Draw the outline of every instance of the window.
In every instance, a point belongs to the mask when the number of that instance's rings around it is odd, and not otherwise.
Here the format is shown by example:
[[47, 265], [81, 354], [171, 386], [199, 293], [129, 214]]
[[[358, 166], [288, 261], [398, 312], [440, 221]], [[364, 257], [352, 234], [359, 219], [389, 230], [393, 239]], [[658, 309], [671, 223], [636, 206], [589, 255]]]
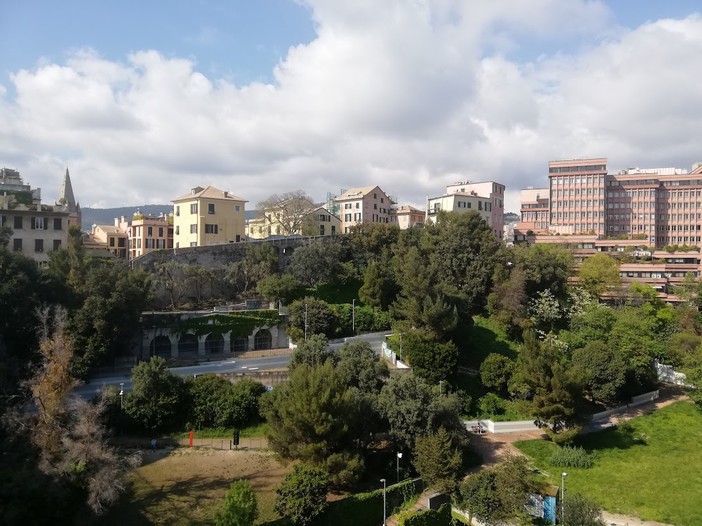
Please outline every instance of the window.
[[197, 203], [194, 203], [190, 205], [190, 213], [193, 214], [197, 214], [198, 212], [198, 207]]
[[115, 239], [114, 237], [110, 237], [109, 240], [109, 245], [110, 247], [114, 247], [115, 245]]
[[43, 239], [35, 239], [35, 252], [39, 253], [43, 252], [44, 248], [43, 243]]
[[164, 233], [163, 227], [159, 227], [158, 232], [158, 237], [163, 237], [163, 233]]
[[153, 235], [153, 227], [149, 226], [147, 229], [147, 237], [152, 237]]
[[344, 219], [346, 222], [351, 221], [352, 215], [352, 214], [348, 213], [350, 214], [345, 214]]
[[355, 204], [355, 208], [358, 209], [360, 208], [360, 202], [356, 202]]
[[61, 246], [61, 240], [53, 240], [53, 250], [55, 251], [60, 250]]
[[14, 225], [13, 227], [15, 230], [24, 228], [23, 227], [23, 217], [21, 216], [14, 216]]
[[175, 234], [178, 235], [179, 235], [179, 226], [176, 226], [175, 229]]
[[208, 214], [213, 215], [215, 214], [215, 204], [213, 203], [209, 203], [208, 206]]
[[325, 225], [319, 225], [319, 234], [320, 236], [324, 236], [325, 234]]
[[119, 238], [118, 241], [118, 247], [125, 248], [126, 246], [126, 238]]
[[331, 228], [331, 235], [335, 235], [336, 233], [336, 229], [335, 225], [332, 225]]
[[191, 224], [190, 227], [190, 233], [193, 234], [197, 233], [197, 224]]
[[54, 230], [62, 230], [63, 223], [61, 218], [54, 218], [53, 221], [53, 226]]
[[180, 206], [176, 206], [175, 209], [175, 214], [176, 216], [180, 216]]
[[48, 228], [48, 224], [47, 223], [46, 218], [40, 217], [32, 217], [30, 223], [31, 229], [44, 230]]
[[240, 211], [240, 205], [235, 205], [235, 211], [238, 212]]
[[22, 251], [22, 239], [20, 238], [14, 238], [13, 241], [13, 250], [16, 251]]
[[194, 242], [190, 242], [190, 247], [195, 247], [197, 246], [197, 242], [193, 241]]
[[216, 224], [205, 224], [205, 233], [208, 234], [217, 234], [218, 232], [218, 225]]

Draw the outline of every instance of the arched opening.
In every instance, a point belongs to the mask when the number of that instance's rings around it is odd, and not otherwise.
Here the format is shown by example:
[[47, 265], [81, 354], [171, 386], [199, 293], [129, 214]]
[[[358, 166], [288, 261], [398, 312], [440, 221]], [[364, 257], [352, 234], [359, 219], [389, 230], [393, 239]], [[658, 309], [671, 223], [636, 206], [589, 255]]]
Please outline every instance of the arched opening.
[[272, 336], [269, 330], [265, 329], [260, 329], [256, 334], [254, 340], [254, 349], [259, 350], [270, 349], [272, 346]]
[[152, 340], [150, 344], [150, 356], [159, 356], [165, 358], [171, 358], [171, 342], [168, 337], [163, 335], [159, 335]]
[[232, 353], [240, 353], [248, 351], [248, 337], [233, 337], [230, 341], [230, 348]]
[[198, 351], [198, 340], [196, 336], [192, 334], [183, 334], [179, 340], [178, 345], [178, 353], [179, 357], [186, 356], [193, 356], [197, 355]]
[[205, 344], [205, 350], [206, 354], [220, 354], [224, 352], [224, 341], [222, 335], [218, 333], [211, 333], [206, 337]]
[[283, 248], [283, 254], [285, 254], [287, 256], [292, 256], [292, 255], [294, 251], [294, 247], [290, 246], [287, 246]]

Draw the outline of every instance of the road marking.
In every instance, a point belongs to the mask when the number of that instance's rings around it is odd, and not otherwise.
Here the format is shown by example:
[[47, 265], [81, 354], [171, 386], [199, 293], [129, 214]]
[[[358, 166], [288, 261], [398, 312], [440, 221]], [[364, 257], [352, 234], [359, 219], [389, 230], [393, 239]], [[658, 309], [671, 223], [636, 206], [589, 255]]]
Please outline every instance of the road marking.
[[249, 368], [249, 370], [257, 370], [260, 368], [256, 367], [253, 367]]

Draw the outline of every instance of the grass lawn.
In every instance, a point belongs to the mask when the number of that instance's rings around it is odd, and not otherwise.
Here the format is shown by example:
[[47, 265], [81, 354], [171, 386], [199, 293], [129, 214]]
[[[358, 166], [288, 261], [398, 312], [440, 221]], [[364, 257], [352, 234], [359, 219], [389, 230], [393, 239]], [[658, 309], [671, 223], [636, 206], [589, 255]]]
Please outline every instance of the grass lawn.
[[636, 516], [646, 520], [654, 520], [670, 524], [690, 526], [702, 525], [702, 455], [700, 451], [700, 438], [702, 434], [702, 413], [690, 402], [678, 402], [647, 415], [630, 420], [628, 425], [582, 436], [577, 444], [597, 454], [594, 465], [591, 469], [557, 468], [550, 465], [549, 458], [556, 445], [543, 440], [518, 442], [514, 445], [532, 458], [537, 466], [548, 474], [548, 482], [560, 486], [562, 470], [567, 472], [566, 487], [568, 491], [581, 493], [594, 499], [607, 511]]
[[[227, 439], [231, 439], [233, 434], [233, 429], [229, 428], [207, 428], [200, 430], [195, 430], [193, 435], [197, 438]], [[260, 423], [240, 430], [240, 437], [245, 438], [255, 438], [264, 437], [268, 427], [267, 423]], [[187, 439], [189, 436], [189, 430], [172, 435], [176, 439]]]

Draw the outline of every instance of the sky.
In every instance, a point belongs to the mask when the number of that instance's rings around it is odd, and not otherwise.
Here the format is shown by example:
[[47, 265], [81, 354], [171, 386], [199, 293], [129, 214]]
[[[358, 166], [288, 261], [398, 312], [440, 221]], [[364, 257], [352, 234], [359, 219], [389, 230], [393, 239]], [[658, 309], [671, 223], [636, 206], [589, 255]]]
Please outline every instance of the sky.
[[43, 202], [56, 200], [64, 170], [69, 167], [75, 195], [84, 208], [166, 204], [192, 187], [212, 185], [247, 199], [249, 209], [272, 194], [302, 189], [319, 202], [347, 188], [378, 185], [400, 203], [424, 208], [427, 196], [441, 195], [452, 182], [494, 180], [507, 185], [506, 210], [518, 212], [520, 188], [546, 186], [548, 160], [607, 156], [610, 172], [629, 167], [689, 167], [702, 159], [700, 124], [702, 116], [702, 5], [701, 1], [617, 0], [326, 0], [100, 0], [0, 0], [0, 165], [20, 171], [26, 183], [42, 188]]

